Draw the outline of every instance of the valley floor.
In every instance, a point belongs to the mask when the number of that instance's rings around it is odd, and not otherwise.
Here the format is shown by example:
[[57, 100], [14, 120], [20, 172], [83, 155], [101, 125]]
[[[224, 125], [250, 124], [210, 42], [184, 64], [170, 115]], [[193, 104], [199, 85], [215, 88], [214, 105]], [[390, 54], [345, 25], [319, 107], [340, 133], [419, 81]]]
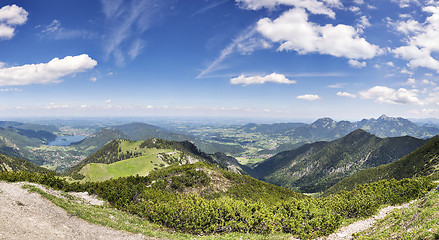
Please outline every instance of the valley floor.
[[69, 214], [63, 209], [58, 207], [54, 204], [37, 193], [31, 193], [26, 189], [22, 188], [23, 183], [8, 183], [0, 181], [0, 239], [91, 239], [155, 239], [153, 238], [147, 238], [139, 234], [133, 234], [90, 223]]

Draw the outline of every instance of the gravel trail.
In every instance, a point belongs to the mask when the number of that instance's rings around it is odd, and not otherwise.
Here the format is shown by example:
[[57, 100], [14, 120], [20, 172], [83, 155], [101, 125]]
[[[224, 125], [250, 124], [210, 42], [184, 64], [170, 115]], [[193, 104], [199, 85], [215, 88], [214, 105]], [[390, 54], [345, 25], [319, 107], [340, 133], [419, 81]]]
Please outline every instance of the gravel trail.
[[321, 238], [319, 239], [332, 240], [348, 240], [353, 239], [352, 234], [361, 232], [373, 226], [377, 220], [382, 219], [389, 213], [396, 209], [400, 209], [401, 208], [406, 207], [410, 204], [408, 203], [398, 206], [389, 206], [380, 210], [379, 213], [374, 216], [367, 219], [361, 220], [353, 223], [347, 226], [340, 228], [337, 232], [333, 233], [327, 237]]
[[20, 187], [25, 183], [8, 183], [0, 181], [0, 239], [22, 240], [27, 239], [42, 239], [46, 240], [53, 239], [127, 239], [131, 240], [144, 239], [155, 239], [153, 238], [147, 238], [142, 235], [129, 233], [90, 223], [69, 214], [63, 209], [58, 207], [48, 200], [36, 193], [31, 193]]

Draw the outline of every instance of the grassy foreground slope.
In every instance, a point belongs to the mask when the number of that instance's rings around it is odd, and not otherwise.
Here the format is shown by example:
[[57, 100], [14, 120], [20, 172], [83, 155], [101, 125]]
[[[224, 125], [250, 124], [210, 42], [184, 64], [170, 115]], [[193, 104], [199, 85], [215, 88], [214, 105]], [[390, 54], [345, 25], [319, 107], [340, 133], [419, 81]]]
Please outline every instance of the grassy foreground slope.
[[426, 144], [395, 162], [377, 167], [368, 169], [357, 173], [350, 177], [344, 179], [326, 191], [323, 195], [327, 195], [338, 192], [342, 190], [353, 190], [357, 184], [362, 184], [374, 182], [385, 179], [389, 180], [393, 178], [398, 179], [409, 178], [419, 176], [427, 176], [435, 174], [439, 172], [439, 136], [436, 136], [428, 141]]

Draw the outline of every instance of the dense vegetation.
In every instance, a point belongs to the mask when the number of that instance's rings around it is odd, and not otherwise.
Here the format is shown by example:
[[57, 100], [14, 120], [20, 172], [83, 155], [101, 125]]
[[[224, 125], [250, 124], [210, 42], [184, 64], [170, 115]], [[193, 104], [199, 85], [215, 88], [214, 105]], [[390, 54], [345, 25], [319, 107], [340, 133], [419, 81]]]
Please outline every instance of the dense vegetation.
[[312, 238], [329, 234], [339, 228], [343, 219], [371, 216], [384, 204], [398, 204], [422, 196], [433, 187], [429, 179], [423, 178], [383, 181], [357, 187], [354, 191], [340, 193], [323, 198], [314, 198], [295, 193], [287, 189], [261, 182], [248, 176], [244, 176], [224, 171], [206, 163], [201, 163], [170, 167], [154, 171], [148, 176], [144, 177], [134, 176], [100, 182], [76, 183], [69, 183], [51, 174], [45, 174], [21, 172], [8, 172], [0, 173], [0, 179], [11, 181], [29, 181], [45, 184], [57, 189], [62, 189], [68, 191], [86, 191], [96, 194], [107, 201], [116, 208], [136, 214], [156, 223], [184, 232], [195, 234], [205, 234], [235, 232], [257, 233], [264, 234], [275, 232], [289, 233], [304, 238]]
[[423, 145], [426, 141], [407, 136], [403, 137], [386, 138], [382, 139], [363, 130], [359, 129], [341, 138], [331, 142], [318, 142], [305, 145], [294, 150], [282, 152], [258, 164], [251, 173], [256, 177], [265, 181], [278, 185], [284, 186], [302, 192], [320, 192], [327, 189], [342, 179], [362, 170], [395, 161]]
[[325, 192], [325, 195], [333, 194], [342, 190], [349, 190], [354, 189], [356, 185], [374, 182], [384, 179], [388, 180], [393, 178], [398, 179], [409, 178], [417, 176], [430, 176], [439, 172], [439, 136], [436, 136], [428, 141], [426, 144], [395, 162], [377, 167], [368, 169], [357, 173], [350, 177], [345, 178]]

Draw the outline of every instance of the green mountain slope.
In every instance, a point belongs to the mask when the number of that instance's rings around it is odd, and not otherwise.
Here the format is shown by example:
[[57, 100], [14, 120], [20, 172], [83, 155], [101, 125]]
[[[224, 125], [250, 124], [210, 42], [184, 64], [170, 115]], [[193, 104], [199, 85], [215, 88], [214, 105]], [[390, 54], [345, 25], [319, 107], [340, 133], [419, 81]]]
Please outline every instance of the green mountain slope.
[[50, 172], [50, 171], [44, 168], [39, 167], [26, 160], [18, 158], [6, 156], [7, 155], [0, 154], [0, 172], [18, 171], [35, 172], [46, 173]]
[[[27, 159], [38, 165], [43, 165], [44, 161], [42, 157], [29, 149], [31, 148], [40, 146], [48, 143], [56, 138], [56, 136], [53, 132], [49, 132], [45, 130], [39, 130], [42, 129], [47, 129], [56, 130], [56, 128], [47, 126], [39, 125], [26, 125], [15, 122], [0, 122], [0, 132], [0, 153], [15, 157]], [[25, 128], [18, 128], [23, 127]]]
[[342, 190], [351, 190], [358, 184], [362, 184], [374, 182], [384, 179], [391, 179], [393, 178], [398, 179], [409, 178], [419, 176], [428, 176], [439, 172], [439, 136], [436, 136], [428, 141], [426, 144], [407, 155], [392, 163], [364, 170], [344, 179], [326, 191], [324, 194], [327, 195], [338, 192]]
[[271, 183], [291, 188], [303, 192], [316, 192], [323, 191], [335, 184], [342, 179], [367, 168], [374, 167], [392, 162], [416, 149], [424, 144], [424, 140], [408, 137], [387, 138], [383, 139], [359, 129], [337, 140], [330, 142], [319, 142], [311, 144], [307, 144], [297, 149], [290, 151], [282, 152], [262, 162], [255, 167], [251, 173], [258, 178]]
[[71, 146], [73, 146], [77, 149], [81, 151], [82, 151], [88, 155], [100, 149], [106, 144], [115, 139], [125, 139], [128, 137], [120, 131], [117, 130], [104, 128], [99, 130], [91, 136], [84, 139], [82, 141], [71, 144]]
[[116, 177], [121, 177], [139, 174], [140, 175], [146, 175], [152, 170], [169, 166], [174, 165], [188, 164], [201, 161], [210, 163], [227, 170], [239, 172], [246, 168], [238, 163], [237, 160], [222, 153], [219, 153], [210, 155], [202, 152], [192, 143], [188, 141], [179, 142], [162, 140], [153, 138], [145, 141], [134, 141], [117, 139], [110, 142], [94, 153], [77, 165], [69, 169], [66, 173], [77, 178], [82, 175], [85, 176], [85, 180], [98, 181]]

